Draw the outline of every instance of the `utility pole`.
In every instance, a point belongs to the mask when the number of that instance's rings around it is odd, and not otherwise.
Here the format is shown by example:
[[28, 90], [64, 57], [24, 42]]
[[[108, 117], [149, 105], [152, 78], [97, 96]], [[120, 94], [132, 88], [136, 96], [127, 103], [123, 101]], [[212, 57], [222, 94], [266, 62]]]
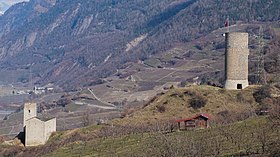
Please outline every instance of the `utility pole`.
[[264, 45], [263, 36], [264, 36], [263, 32], [263, 28], [261, 25], [259, 29], [258, 43], [259, 45], [257, 53], [257, 84], [266, 84], [266, 74], [264, 66], [265, 61], [264, 54]]

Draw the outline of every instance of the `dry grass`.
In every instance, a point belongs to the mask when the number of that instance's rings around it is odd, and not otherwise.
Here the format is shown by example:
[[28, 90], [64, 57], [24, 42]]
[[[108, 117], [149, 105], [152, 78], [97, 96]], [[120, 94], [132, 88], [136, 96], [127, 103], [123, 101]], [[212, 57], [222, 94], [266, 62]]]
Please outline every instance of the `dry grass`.
[[[240, 91], [227, 91], [223, 89], [215, 87], [207, 86], [192, 86], [190, 87], [182, 88], [178, 88], [172, 89], [165, 94], [161, 96], [156, 97], [153, 101], [144, 108], [136, 112], [130, 116], [122, 119], [116, 120], [113, 122], [121, 125], [136, 124], [148, 124], [155, 123], [162, 120], [168, 120], [184, 118], [191, 117], [199, 113], [206, 113], [214, 116], [221, 112], [225, 111], [229, 111], [238, 113], [247, 112], [254, 112], [257, 105], [253, 97], [253, 92], [255, 89], [255, 87], [251, 87], [247, 89]], [[192, 92], [198, 93], [207, 99], [206, 106], [199, 109], [194, 109], [190, 106], [189, 101], [191, 97], [188, 93]], [[157, 109], [159, 105], [165, 107], [165, 111], [160, 113]], [[239, 100], [238, 96], [240, 92], [242, 96], [242, 100]]]
[[[77, 141], [57, 149], [55, 151], [45, 155], [46, 157], [51, 156], [67, 157], [70, 156], [244, 156], [242, 155], [268, 156], [271, 150], [275, 150], [278, 148], [272, 148], [270, 144], [274, 145], [277, 140], [276, 140], [279, 136], [276, 129], [270, 129], [270, 122], [265, 118], [253, 118], [245, 121], [225, 126], [221, 126], [205, 130], [201, 130], [181, 132], [175, 132], [167, 134], [163, 134], [159, 132], [131, 134], [123, 136], [103, 138], [99, 138], [88, 141]], [[263, 138], [266, 140], [264, 150], [262, 150]], [[264, 130], [266, 134], [262, 134]]]
[[[211, 122], [213, 128], [204, 130], [198, 130], [182, 132], [172, 132], [167, 133], [166, 130], [160, 130], [163, 124], [157, 123], [166, 120], [172, 121], [178, 118], [184, 118], [192, 116], [197, 113], [207, 113], [214, 116], [221, 112], [226, 111], [237, 113], [249, 112], [253, 111], [257, 104], [255, 102], [252, 95], [258, 87], [251, 87], [245, 90], [239, 91], [227, 91], [219, 88], [207, 86], [193, 86], [185, 88], [173, 88], [165, 94], [155, 97], [146, 107], [139, 110], [129, 117], [112, 121], [111, 125], [96, 125], [64, 132], [56, 132], [45, 146], [38, 147], [25, 150], [24, 154], [32, 153], [32, 155], [45, 154], [45, 156], [110, 156], [140, 156], [228, 156], [252, 154], [259, 155], [268, 154], [270, 150], [275, 148], [270, 144], [278, 144], [276, 139], [279, 138], [279, 127], [274, 127], [273, 122], [269, 118], [263, 117], [260, 118], [256, 117], [235, 123], [231, 123], [226, 125], [215, 125]], [[195, 94], [199, 94], [207, 98], [207, 103], [205, 107], [197, 110], [191, 108], [188, 101]], [[149, 128], [153, 122], [155, 124], [153, 128]], [[265, 147], [262, 151], [262, 145], [265, 141]], [[159, 106], [164, 108], [164, 110], [159, 110]]]

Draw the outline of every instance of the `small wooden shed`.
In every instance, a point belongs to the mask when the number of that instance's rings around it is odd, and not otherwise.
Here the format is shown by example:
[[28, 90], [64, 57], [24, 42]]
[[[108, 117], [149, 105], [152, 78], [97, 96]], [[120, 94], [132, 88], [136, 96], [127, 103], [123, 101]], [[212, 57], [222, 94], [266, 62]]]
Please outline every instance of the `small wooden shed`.
[[[199, 114], [193, 117], [184, 119], [176, 120], [176, 122], [178, 123], [178, 127], [181, 131], [181, 129], [196, 128], [208, 128], [209, 126], [209, 116], [205, 114]], [[181, 123], [184, 123], [184, 128], [181, 128]]]

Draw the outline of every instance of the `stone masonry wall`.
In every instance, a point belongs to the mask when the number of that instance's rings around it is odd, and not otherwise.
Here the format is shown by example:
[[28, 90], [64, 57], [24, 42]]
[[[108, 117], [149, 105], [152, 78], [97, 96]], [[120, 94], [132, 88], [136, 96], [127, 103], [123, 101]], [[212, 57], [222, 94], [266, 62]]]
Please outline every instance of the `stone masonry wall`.
[[249, 53], [248, 44], [248, 33], [242, 33], [236, 32], [234, 33], [228, 33], [227, 36], [226, 59], [226, 80], [248, 80], [248, 57]]
[[24, 104], [24, 118], [23, 123], [25, 127], [26, 125], [26, 121], [29, 119], [33, 118], [37, 116], [37, 107], [36, 103], [28, 103]]
[[34, 119], [31, 119], [26, 122], [25, 135], [25, 146], [34, 146], [41, 145], [45, 143], [45, 139], [46, 139], [44, 135], [45, 135], [45, 127], [44, 122], [36, 118], [32, 118]]
[[45, 127], [45, 139], [46, 137], [45, 141], [47, 141], [53, 132], [56, 132], [56, 118], [55, 118], [53, 119], [52, 119], [44, 123]]

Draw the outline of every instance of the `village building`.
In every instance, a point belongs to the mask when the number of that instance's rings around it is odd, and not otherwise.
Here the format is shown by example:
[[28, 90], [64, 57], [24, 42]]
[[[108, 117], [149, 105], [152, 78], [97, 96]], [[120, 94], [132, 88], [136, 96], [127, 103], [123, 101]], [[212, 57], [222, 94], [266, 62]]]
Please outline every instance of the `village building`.
[[36, 103], [26, 103], [24, 106], [24, 126], [25, 142], [25, 146], [36, 146], [45, 144], [53, 132], [56, 132], [56, 118], [44, 121], [39, 119], [37, 116], [37, 107]]
[[[209, 116], [205, 114], [201, 114], [197, 115], [193, 117], [184, 119], [176, 120], [177, 124], [178, 122], [178, 127], [180, 130], [185, 129], [197, 128], [200, 129], [198, 128], [206, 129], [204, 128], [209, 128]], [[181, 123], [185, 124], [184, 125], [184, 127], [181, 127]]]

